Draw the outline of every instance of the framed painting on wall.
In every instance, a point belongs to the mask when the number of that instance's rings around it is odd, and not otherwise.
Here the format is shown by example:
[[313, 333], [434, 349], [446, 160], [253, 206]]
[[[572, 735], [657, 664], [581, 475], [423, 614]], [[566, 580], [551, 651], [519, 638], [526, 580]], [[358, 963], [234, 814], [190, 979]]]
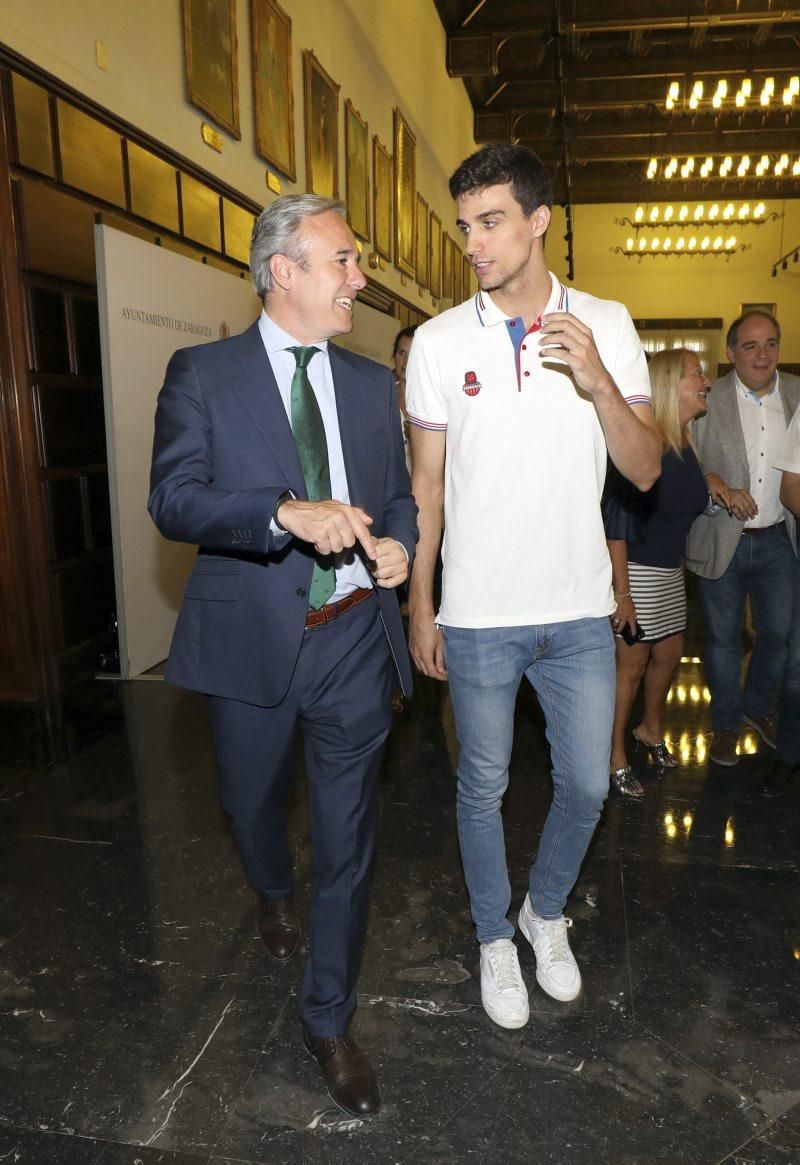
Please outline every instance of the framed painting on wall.
[[453, 245], [452, 240], [447, 232], [444, 232], [442, 236], [442, 283], [441, 288], [442, 294], [442, 298], [453, 300]]
[[472, 294], [471, 289], [471, 275], [472, 269], [468, 258], [466, 254], [462, 254], [462, 300], [466, 300]]
[[368, 241], [370, 237], [369, 226], [369, 194], [368, 151], [369, 135], [367, 123], [349, 99], [345, 103], [345, 146], [347, 207], [349, 224], [354, 233], [361, 238]]
[[373, 138], [373, 208], [374, 244], [375, 251], [385, 259], [391, 262], [392, 194], [392, 157], [376, 134]]
[[294, 118], [291, 45], [292, 41], [292, 21], [275, 0], [251, 0], [251, 15], [255, 128], [256, 148], [259, 155], [292, 182], [296, 181]]
[[776, 303], [742, 303], [740, 314], [743, 315], [752, 312], [760, 312], [775, 317]]
[[416, 140], [401, 111], [395, 107], [394, 114], [394, 210], [395, 264], [400, 271], [411, 277], [415, 278], [415, 261], [416, 163]]
[[458, 244], [454, 238], [453, 243], [453, 303], [461, 303], [463, 296], [463, 284], [461, 276], [461, 251]]
[[429, 258], [429, 283], [431, 294], [434, 298], [441, 298], [442, 268], [442, 222], [432, 210], [430, 214]]
[[334, 199], [339, 198], [338, 171], [338, 119], [340, 86], [336, 84], [324, 69], [311, 50], [304, 50], [304, 117], [306, 164], [306, 185], [309, 192]]
[[416, 198], [416, 240], [415, 245], [416, 267], [416, 279], [421, 288], [428, 288], [430, 280], [429, 275], [429, 241], [428, 237], [429, 225], [429, 211], [427, 202], [417, 193]]
[[241, 138], [239, 118], [236, 16], [236, 0], [183, 0], [184, 50], [187, 85], [187, 100], [196, 106], [237, 139]]

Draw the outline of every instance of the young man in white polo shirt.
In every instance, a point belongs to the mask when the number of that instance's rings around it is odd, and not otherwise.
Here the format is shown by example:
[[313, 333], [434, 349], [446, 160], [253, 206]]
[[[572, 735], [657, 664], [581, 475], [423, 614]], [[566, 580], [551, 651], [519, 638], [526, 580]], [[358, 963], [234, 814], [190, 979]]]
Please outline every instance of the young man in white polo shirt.
[[[420, 539], [410, 589], [410, 648], [420, 672], [449, 683], [460, 747], [457, 800], [459, 840], [481, 955], [481, 997], [488, 1015], [504, 1028], [521, 1027], [529, 1016], [528, 1000], [507, 915], [511, 899], [500, 810], [507, 783], [517, 689], [526, 675], [543, 706], [552, 756], [554, 796], [518, 922], [535, 951], [538, 983], [554, 998], [567, 1001], [579, 993], [582, 979], [568, 945], [564, 910], [607, 794], [615, 682], [613, 635], [608, 618], [615, 606], [600, 507], [607, 453], [636, 486], [647, 490], [660, 474], [661, 449], [649, 408], [650, 388], [643, 351], [626, 308], [562, 286], [546, 269], [543, 241], [550, 221], [550, 179], [536, 155], [522, 146], [487, 146], [463, 162], [449, 181], [468, 255], [481, 289], [473, 299], [423, 324], [417, 331], [407, 373], [407, 408], [412, 427], [413, 489], [419, 508]], [[433, 608], [432, 583], [443, 510], [445, 521], [443, 596], [438, 616]]]

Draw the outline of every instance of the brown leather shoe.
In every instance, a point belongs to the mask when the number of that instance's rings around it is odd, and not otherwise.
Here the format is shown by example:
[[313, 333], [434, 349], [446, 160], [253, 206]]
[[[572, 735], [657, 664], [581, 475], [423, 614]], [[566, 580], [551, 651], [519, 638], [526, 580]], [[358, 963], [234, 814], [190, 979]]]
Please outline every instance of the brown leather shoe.
[[759, 717], [749, 717], [745, 715], [743, 718], [745, 723], [754, 729], [759, 735], [764, 743], [772, 749], [776, 749], [777, 739], [777, 714], [773, 712]]
[[733, 767], [739, 763], [739, 757], [736, 751], [739, 738], [739, 730], [722, 730], [713, 734], [713, 738], [709, 753], [710, 760], [717, 765], [725, 767]]
[[294, 907], [292, 895], [278, 899], [270, 899], [262, 895], [260, 899], [259, 916], [259, 929], [269, 957], [277, 962], [285, 962], [292, 958], [297, 948], [300, 935], [300, 926]]
[[306, 1049], [317, 1061], [322, 1072], [329, 1094], [338, 1107], [349, 1115], [362, 1118], [374, 1115], [380, 1107], [380, 1095], [377, 1079], [368, 1057], [355, 1041], [346, 1036], [327, 1037], [315, 1037], [303, 1024], [303, 1041]]

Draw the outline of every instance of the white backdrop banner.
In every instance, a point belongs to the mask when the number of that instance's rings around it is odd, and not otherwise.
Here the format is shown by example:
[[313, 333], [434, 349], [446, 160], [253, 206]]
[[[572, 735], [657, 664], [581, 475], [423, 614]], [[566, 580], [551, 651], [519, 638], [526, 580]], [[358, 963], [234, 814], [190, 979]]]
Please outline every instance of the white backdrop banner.
[[106, 427], [121, 668], [122, 678], [132, 678], [161, 662], [167, 654], [185, 582], [195, 554], [195, 548], [162, 539], [146, 511], [156, 402], [168, 360], [176, 349], [210, 341], [243, 331], [257, 317], [261, 306], [248, 279], [241, 279], [106, 226], [96, 225], [95, 232]]

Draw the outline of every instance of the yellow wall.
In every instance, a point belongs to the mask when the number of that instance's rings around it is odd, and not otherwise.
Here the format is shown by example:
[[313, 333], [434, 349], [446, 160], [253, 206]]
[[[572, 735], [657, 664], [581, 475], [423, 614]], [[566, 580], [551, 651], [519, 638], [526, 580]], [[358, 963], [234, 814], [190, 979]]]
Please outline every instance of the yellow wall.
[[[625, 248], [627, 237], [635, 233], [628, 227], [615, 224], [614, 218], [633, 217], [636, 204], [577, 206], [573, 213], [575, 248], [575, 286], [599, 296], [623, 301], [634, 317], [669, 318], [722, 317], [725, 328], [739, 314], [742, 302], [774, 303], [782, 330], [782, 360], [800, 364], [800, 262], [771, 278], [772, 264], [783, 254], [800, 244], [800, 200], [765, 202], [766, 213], [776, 212], [785, 217], [759, 226], [737, 224], [730, 229], [740, 243], [750, 244], [751, 250], [723, 257], [689, 258], [661, 257], [629, 258], [611, 253], [614, 246]], [[563, 214], [557, 209], [546, 246], [550, 268], [563, 278], [567, 269], [561, 256], [565, 251]], [[669, 232], [674, 242], [680, 233], [675, 227]], [[713, 238], [719, 231], [703, 228]], [[658, 233], [663, 241], [666, 232], [662, 228]]]
[[[253, 148], [249, 0], [237, 0], [241, 143], [225, 135], [221, 157], [200, 140], [202, 113], [185, 101], [181, 7], [179, 0], [141, 0], [126, 4], [97, 0], [1, 0], [0, 39], [53, 74], [259, 202], [272, 200], [265, 187], [265, 165]], [[302, 49], [311, 48], [341, 88], [341, 102], [348, 96], [369, 122], [370, 135], [376, 134], [392, 150], [392, 107], [400, 105], [418, 140], [418, 188], [455, 238], [454, 214], [446, 183], [457, 163], [473, 150], [472, 111], [462, 83], [448, 78], [445, 71], [445, 36], [432, 0], [281, 0], [292, 19], [297, 186], [284, 183], [284, 191], [304, 188]], [[600, 296], [623, 300], [635, 317], [722, 317], [726, 324], [738, 314], [741, 302], [775, 302], [784, 331], [782, 357], [800, 363], [800, 263], [771, 279], [771, 264], [784, 252], [800, 244], [800, 201], [767, 202], [767, 210], [786, 214], [782, 221], [736, 229], [737, 240], [753, 244], [750, 251], [724, 258], [688, 259], [629, 259], [611, 253], [610, 247], [623, 246], [631, 229], [614, 224], [614, 217], [632, 216], [636, 204], [579, 206], [574, 210], [575, 285]], [[562, 279], [566, 275], [563, 210], [555, 208], [547, 245], [548, 264]], [[389, 265], [377, 280], [427, 311], [432, 310], [431, 300]], [[101, 71], [94, 60], [97, 40], [105, 44], [109, 70]], [[344, 189], [344, 134], [340, 115], [340, 187]]]
[[[3, 0], [0, 9], [0, 40], [49, 72], [256, 201], [264, 204], [274, 199], [265, 186], [266, 165], [254, 150], [250, 22], [250, 0], [237, 0], [239, 99], [242, 140], [237, 142], [222, 130], [224, 145], [221, 156], [201, 142], [200, 127], [206, 116], [185, 100], [181, 0], [136, 0], [127, 4], [105, 0]], [[340, 88], [340, 195], [344, 195], [344, 101], [348, 96], [369, 123], [371, 180], [371, 138], [374, 133], [393, 151], [393, 108], [399, 105], [417, 139], [417, 188], [453, 235], [454, 212], [446, 183], [450, 173], [475, 147], [472, 131], [472, 110], [462, 83], [448, 78], [445, 68], [445, 35], [432, 0], [280, 0], [292, 20], [297, 185], [283, 181], [283, 193], [305, 189], [302, 49], [311, 49]], [[378, 281], [426, 311], [433, 310], [429, 294], [419, 296], [416, 284], [389, 265], [384, 272], [373, 272]], [[103, 72], [95, 61], [95, 41], [104, 44], [109, 68]]]

